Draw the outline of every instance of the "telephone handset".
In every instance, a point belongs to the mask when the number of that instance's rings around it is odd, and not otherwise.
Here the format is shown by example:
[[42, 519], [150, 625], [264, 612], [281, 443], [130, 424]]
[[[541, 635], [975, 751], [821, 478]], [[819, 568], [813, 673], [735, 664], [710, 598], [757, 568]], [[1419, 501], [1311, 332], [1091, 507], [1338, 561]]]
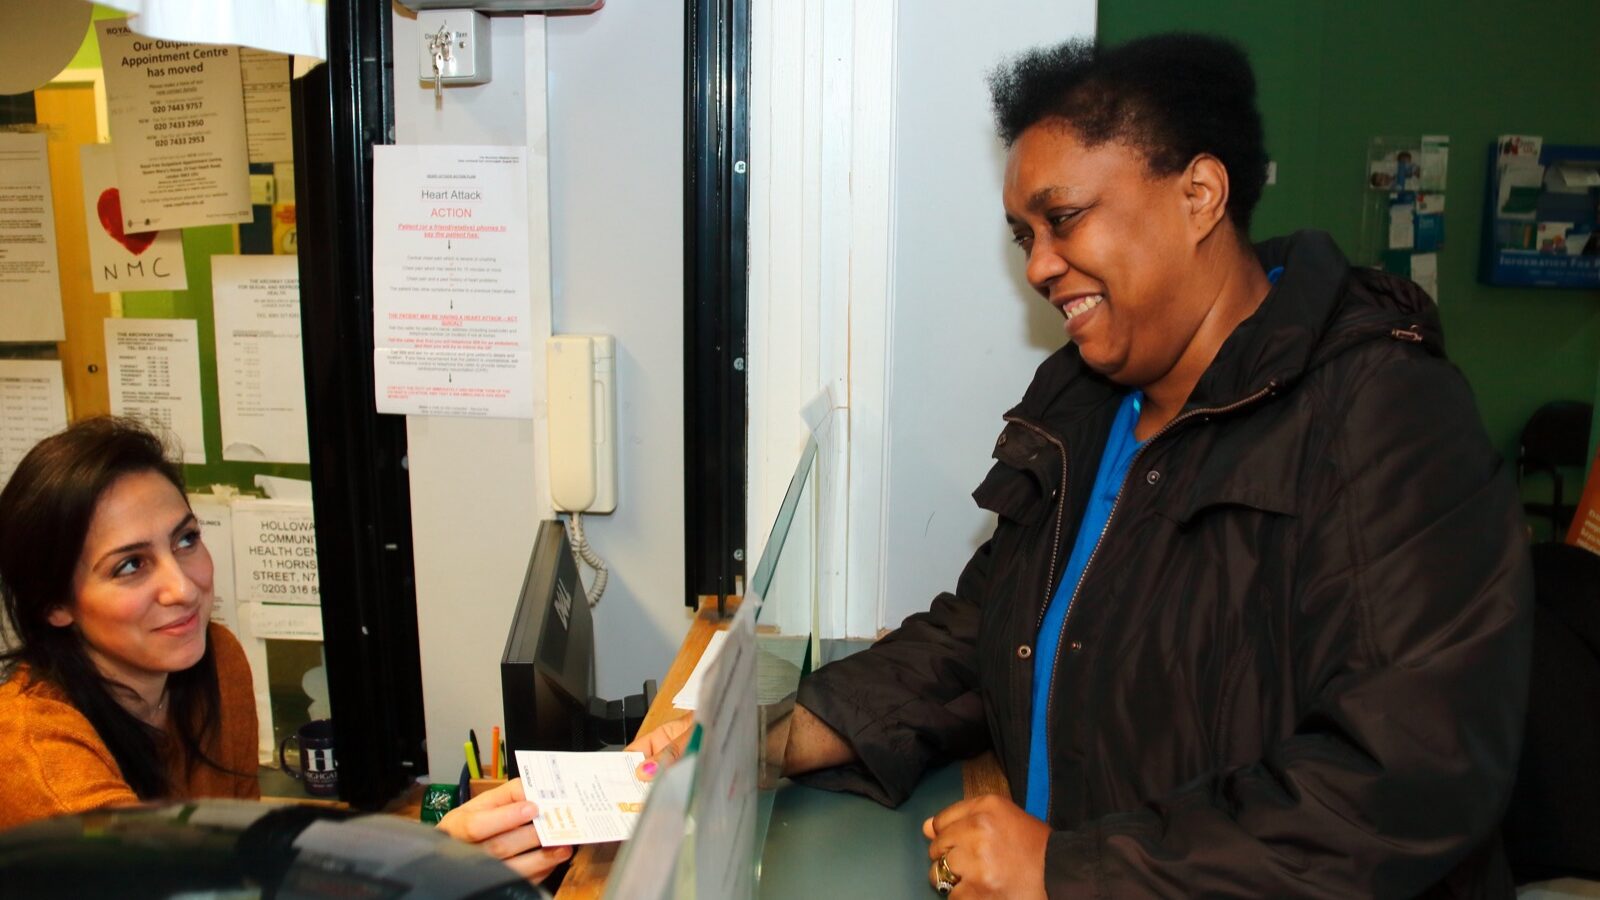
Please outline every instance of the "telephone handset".
[[614, 379], [614, 337], [607, 335], [559, 335], [547, 339], [547, 389], [549, 436], [549, 471], [552, 502], [558, 511], [609, 514], [616, 506], [615, 400]]

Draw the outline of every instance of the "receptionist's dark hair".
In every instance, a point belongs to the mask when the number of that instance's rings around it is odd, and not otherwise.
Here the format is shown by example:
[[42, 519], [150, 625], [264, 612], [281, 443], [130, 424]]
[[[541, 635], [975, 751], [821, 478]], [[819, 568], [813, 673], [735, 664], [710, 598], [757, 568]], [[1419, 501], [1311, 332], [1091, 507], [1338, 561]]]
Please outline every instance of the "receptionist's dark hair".
[[[75, 604], [74, 574], [96, 507], [108, 487], [125, 475], [154, 472], [184, 491], [181, 468], [167, 459], [162, 441], [136, 422], [110, 417], [86, 419], [40, 442], [25, 455], [0, 493], [0, 585], [12, 647], [0, 655], [7, 668], [25, 664], [31, 678], [57, 685], [87, 718], [111, 752], [129, 786], [140, 799], [162, 798], [172, 790], [159, 744], [163, 735], [122, 708], [113, 692], [127, 689], [107, 681], [92, 664], [77, 626], [58, 627], [47, 621], [52, 609]], [[220, 706], [215, 660], [210, 642], [197, 664], [167, 677], [170, 728], [191, 768], [201, 763], [220, 768], [202, 752], [204, 740], [216, 727]]]
[[1007, 147], [1032, 125], [1048, 120], [1060, 121], [1091, 147], [1112, 141], [1122, 142], [1143, 152], [1152, 176], [1168, 176], [1182, 171], [1198, 154], [1209, 153], [1221, 161], [1229, 173], [1228, 215], [1241, 239], [1247, 239], [1251, 217], [1265, 184], [1267, 157], [1254, 77], [1246, 53], [1236, 44], [1208, 35], [1173, 33], [1148, 37], [1107, 48], [1080, 39], [1027, 52], [992, 71], [989, 80], [998, 134]]

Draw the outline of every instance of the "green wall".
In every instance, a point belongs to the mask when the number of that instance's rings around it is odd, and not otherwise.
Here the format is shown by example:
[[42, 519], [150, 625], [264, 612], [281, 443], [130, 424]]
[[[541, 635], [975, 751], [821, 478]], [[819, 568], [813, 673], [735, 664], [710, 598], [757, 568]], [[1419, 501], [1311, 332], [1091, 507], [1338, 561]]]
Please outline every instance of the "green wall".
[[1325, 228], [1352, 254], [1359, 236], [1366, 143], [1374, 135], [1446, 134], [1452, 138], [1446, 213], [1447, 246], [1439, 254], [1439, 294], [1448, 350], [1475, 390], [1491, 438], [1508, 458], [1514, 458], [1520, 426], [1539, 405], [1552, 399], [1595, 399], [1600, 356], [1600, 292], [1495, 288], [1477, 284], [1476, 274], [1489, 145], [1499, 133], [1541, 134], [1550, 143], [1600, 144], [1600, 56], [1594, 41], [1600, 30], [1600, 4], [1588, 2], [1553, 8], [1526, 8], [1484, 0], [1418, 0], [1400, 5], [1372, 0], [1298, 0], [1292, 4], [1262, 0], [1101, 0], [1098, 36], [1107, 44], [1169, 29], [1214, 32], [1245, 46], [1255, 66], [1270, 155], [1277, 164], [1277, 184], [1267, 187], [1253, 227], [1257, 238], [1305, 227]]

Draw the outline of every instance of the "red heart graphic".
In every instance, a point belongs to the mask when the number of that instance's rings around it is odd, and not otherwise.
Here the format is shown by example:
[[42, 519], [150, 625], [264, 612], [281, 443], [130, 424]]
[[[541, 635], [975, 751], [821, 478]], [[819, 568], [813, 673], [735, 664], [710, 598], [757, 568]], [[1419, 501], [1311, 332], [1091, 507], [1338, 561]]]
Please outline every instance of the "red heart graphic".
[[123, 229], [119, 190], [115, 186], [102, 191], [97, 202], [97, 212], [101, 225], [108, 234], [136, 256], [142, 254], [157, 238], [158, 232], [154, 231], [132, 234], [125, 233]]

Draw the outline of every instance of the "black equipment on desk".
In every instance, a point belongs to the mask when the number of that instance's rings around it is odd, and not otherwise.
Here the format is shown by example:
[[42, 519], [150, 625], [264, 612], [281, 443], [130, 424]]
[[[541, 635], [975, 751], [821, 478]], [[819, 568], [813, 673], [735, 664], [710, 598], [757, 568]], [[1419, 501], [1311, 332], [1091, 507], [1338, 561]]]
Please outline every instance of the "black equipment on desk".
[[501, 681], [509, 775], [516, 778], [515, 750], [583, 751], [624, 744], [635, 737], [658, 689], [654, 680], [645, 681], [642, 692], [611, 702], [595, 696], [595, 645], [591, 612], [566, 533], [560, 522], [548, 520], [540, 524], [502, 658]]
[[364, 814], [329, 807], [222, 799], [200, 799], [177, 803], [112, 808], [34, 821], [0, 832], [0, 895], [11, 900], [59, 900], [64, 897], [115, 897], [121, 900], [166, 900], [203, 897], [343, 898], [422, 897], [444, 900], [536, 900], [550, 896], [498, 860], [429, 826], [388, 814]]

